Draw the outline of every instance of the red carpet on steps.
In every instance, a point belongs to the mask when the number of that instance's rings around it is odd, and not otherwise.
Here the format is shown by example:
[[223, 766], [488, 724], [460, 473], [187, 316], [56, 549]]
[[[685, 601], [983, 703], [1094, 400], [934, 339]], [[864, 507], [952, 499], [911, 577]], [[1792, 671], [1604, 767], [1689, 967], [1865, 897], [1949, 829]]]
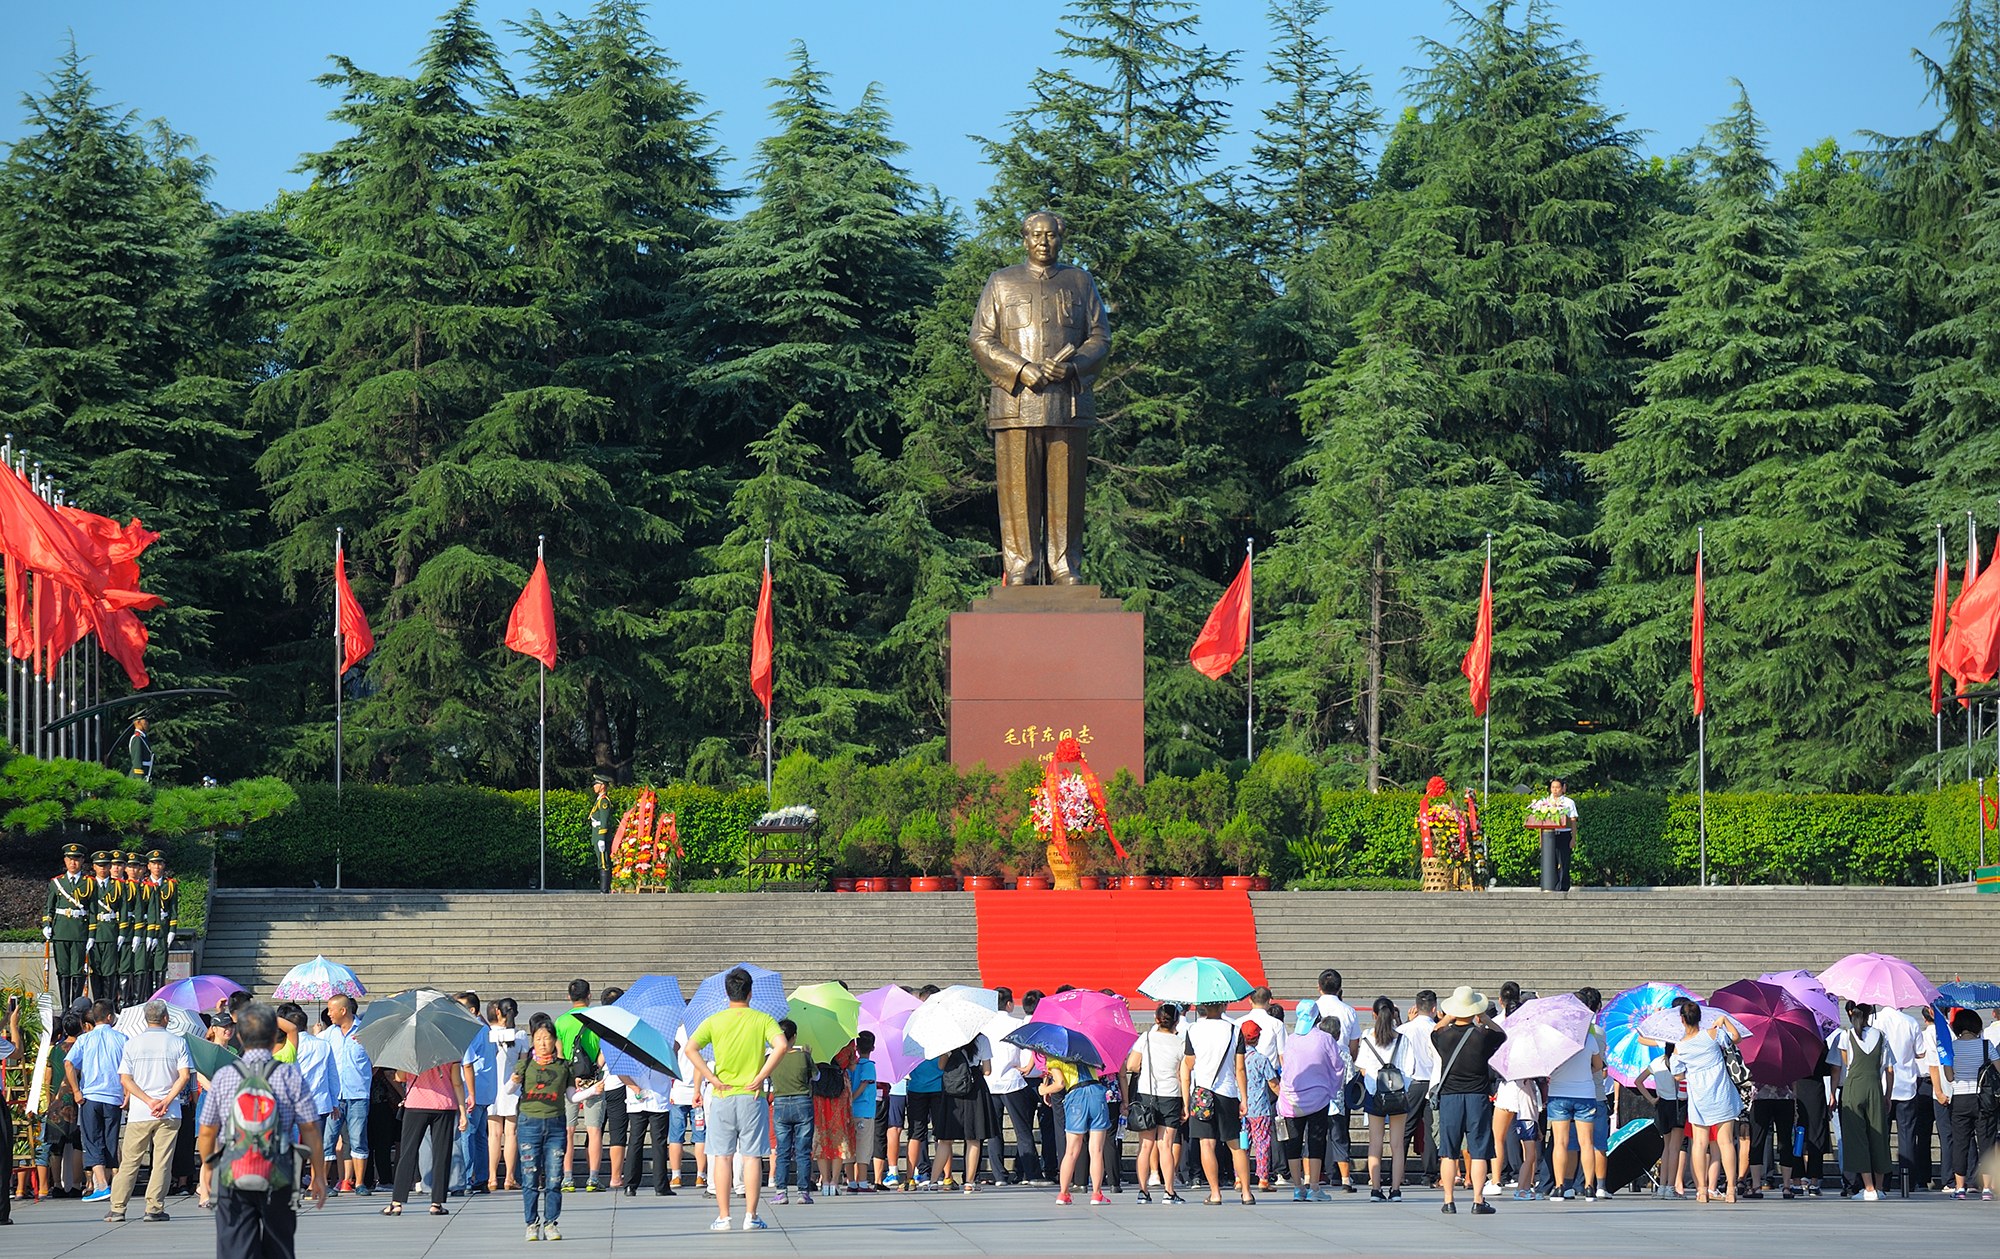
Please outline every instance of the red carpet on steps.
[[1151, 1000], [1138, 995], [1137, 985], [1162, 962], [1179, 955], [1211, 955], [1235, 967], [1255, 986], [1266, 982], [1257, 943], [1254, 913], [1246, 891], [1024, 891], [975, 892], [980, 973], [985, 986], [1007, 985], [1018, 995], [1034, 987], [1051, 993], [1062, 983], [1093, 989], [1108, 987], [1146, 1004]]

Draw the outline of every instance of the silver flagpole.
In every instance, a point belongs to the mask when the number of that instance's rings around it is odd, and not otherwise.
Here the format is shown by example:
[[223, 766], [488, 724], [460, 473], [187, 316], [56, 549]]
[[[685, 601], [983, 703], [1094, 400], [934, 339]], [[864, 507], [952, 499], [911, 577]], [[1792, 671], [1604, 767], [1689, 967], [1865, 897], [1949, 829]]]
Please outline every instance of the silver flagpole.
[[[1975, 715], [1977, 704], [1967, 703], [1966, 707], [1966, 778], [1969, 783], [1974, 780], [1974, 769]], [[1968, 508], [1967, 514], [1968, 560], [1968, 577], [1970, 566], [1970, 558], [1977, 550], [1976, 513]], [[1971, 585], [1968, 580], [1961, 588], [1960, 599], [1964, 597], [1965, 587]], [[1983, 843], [1983, 809], [1981, 822]]]
[[[538, 743], [538, 795], [539, 817], [539, 875], [540, 889], [546, 892], [546, 684], [547, 666], [538, 659], [539, 706]], [[545, 535], [538, 535], [537, 550], [538, 563], [544, 560]]]
[[[336, 704], [336, 718], [334, 760], [334, 775], [336, 790], [336, 809], [340, 808], [342, 788], [343, 724], [344, 629], [338, 579], [344, 554], [344, 529], [337, 527], [335, 552], [336, 564], [336, 581], [334, 595], [334, 689]], [[341, 835], [343, 828], [336, 825], [336, 891], [342, 888], [343, 845]]]
[[[1934, 714], [1936, 749], [1936, 765], [1935, 770], [1937, 790], [1942, 791], [1943, 762], [1942, 757], [1942, 715], [1943, 707], [1940, 701]], [[1941, 523], [1936, 527], [1937, 563], [1940, 569], [1945, 569], [1947, 561], [1944, 534], [1944, 527]]]
[[[12, 745], [14, 738], [16, 662], [12, 654], [13, 635], [16, 629], [8, 619], [6, 624], [7, 634], [7, 652], [6, 656], [7, 680], [5, 719], [4, 730], [4, 741]], [[5, 434], [4, 444], [0, 444], [0, 460], [11, 469], [13, 436], [10, 432]], [[10, 589], [6, 592], [9, 597], [8, 608], [21, 592]]]
[[[31, 734], [33, 749], [31, 754], [46, 759], [46, 743], [42, 729], [46, 721], [46, 690], [44, 678], [44, 645], [40, 642], [39, 625], [39, 606], [31, 610], [31, 625], [36, 627], [35, 642], [32, 656], [33, 726]], [[29, 484], [37, 497], [42, 497], [43, 481], [40, 462], [33, 463], [33, 474]]]
[[[1707, 869], [1706, 796], [1705, 761], [1705, 696], [1702, 711], [1697, 714], [1698, 738], [1698, 824], [1700, 859], [1700, 884], [1704, 887], [1708, 886]], [[1705, 528], [1698, 526], [1697, 570], [1701, 572], [1705, 563]], [[1704, 686], [1705, 690], [1705, 645], [1704, 641]]]
[[[772, 798], [773, 782], [773, 756], [772, 749], [773, 727], [770, 707], [768, 705], [764, 728], [764, 745], [766, 769], [767, 803], [776, 804]], [[767, 535], [764, 546], [764, 570], [767, 575], [770, 568], [772, 541]], [[773, 629], [772, 659], [771, 664], [772, 673], [771, 682], [775, 683], [775, 633]], [[775, 607], [772, 611], [773, 628], [775, 625]]]
[[[1483, 742], [1481, 808], [1486, 808], [1490, 794], [1490, 744], [1491, 728], [1490, 705], [1492, 644], [1489, 636], [1487, 664], [1488, 676], [1488, 694], [1483, 717]], [[1490, 597], [1491, 579], [1492, 535], [1489, 530], [1486, 535], [1485, 574], [1483, 595]]]
[[[1250, 632], [1246, 641], [1246, 761], [1254, 762], [1254, 600], [1252, 597], [1249, 615]], [[1245, 591], [1247, 597], [1254, 593], [1254, 538], [1246, 539], [1246, 566], [1250, 572], [1249, 590]]]

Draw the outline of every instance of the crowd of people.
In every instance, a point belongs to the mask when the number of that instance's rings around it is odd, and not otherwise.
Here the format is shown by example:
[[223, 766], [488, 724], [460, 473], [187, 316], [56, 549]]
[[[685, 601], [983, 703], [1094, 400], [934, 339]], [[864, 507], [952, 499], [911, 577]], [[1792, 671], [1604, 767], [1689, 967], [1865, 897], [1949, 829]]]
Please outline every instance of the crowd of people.
[[[620, 1075], [583, 1013], [593, 1007], [590, 983], [573, 980], [566, 1011], [521, 1017], [514, 999], [454, 998], [485, 1025], [461, 1057], [416, 1074], [376, 1068], [357, 1034], [360, 1003], [338, 995], [315, 1011], [238, 994], [205, 1016], [208, 1039], [244, 1055], [206, 1077], [158, 1001], [145, 1004], [143, 1033], [119, 1031], [110, 1001], [85, 998], [57, 1017], [51, 1105], [16, 1198], [82, 1197], [123, 1223], [144, 1170], [144, 1222], [166, 1222], [170, 1195], [189, 1194], [216, 1216], [224, 1254], [262, 1254], [266, 1239], [294, 1228], [293, 1200], [387, 1193], [379, 1214], [397, 1217], [418, 1192], [443, 1216], [454, 1199], [518, 1193], [528, 1242], [557, 1240], [566, 1195], [699, 1193], [716, 1201], [712, 1230], [765, 1228], [760, 1209], [852, 1194], [979, 1191], [1001, 1185], [1052, 1187], [1056, 1205], [1106, 1205], [1129, 1188], [1138, 1205], [1245, 1204], [1288, 1188], [1291, 1202], [1404, 1201], [1405, 1190], [1434, 1189], [1443, 1213], [1494, 1214], [1496, 1199], [1590, 1203], [1623, 1191], [1704, 1202], [1831, 1195], [1867, 1202], [1925, 1192], [1990, 1200], [2000, 1088], [2000, 1022], [1961, 1008], [1943, 1022], [1849, 1002], [1811, 1072], [1790, 1085], [1754, 1084], [1738, 1070], [1744, 1025], [1681, 999], [1679, 1034], [1641, 1037], [1652, 1055], [1636, 1088], [1612, 1080], [1604, 1034], [1594, 1023], [1575, 1052], [1536, 1079], [1502, 1078], [1493, 1069], [1512, 1013], [1532, 996], [1510, 982], [1492, 999], [1468, 986], [1351, 1006], [1333, 969], [1290, 1012], [1261, 987], [1236, 1014], [1219, 1004], [1158, 1004], [1124, 1060], [1103, 1066], [1018, 1048], [1003, 1037], [1033, 1017], [1045, 993], [996, 990], [994, 1023], [959, 1047], [889, 1079], [867, 1030], [821, 1062], [791, 1023], [751, 1007], [749, 973], [726, 975], [727, 1008], [675, 1033], [678, 1074]], [[235, 1107], [245, 1093], [269, 1098], [280, 1134], [251, 1133]], [[1660, 1156], [1613, 1162], [1614, 1143], [1645, 1130], [1658, 1135]], [[0, 1055], [21, 1053], [17, 1011]], [[1596, 1012], [1601, 994], [1583, 987], [1575, 998]]]

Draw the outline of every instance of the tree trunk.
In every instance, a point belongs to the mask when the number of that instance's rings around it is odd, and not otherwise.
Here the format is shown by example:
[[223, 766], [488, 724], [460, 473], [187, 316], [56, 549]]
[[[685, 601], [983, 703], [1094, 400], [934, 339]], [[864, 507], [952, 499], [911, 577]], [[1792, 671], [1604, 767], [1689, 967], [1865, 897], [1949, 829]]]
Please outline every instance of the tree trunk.
[[1383, 544], [1379, 538], [1372, 544], [1369, 580], [1369, 629], [1366, 666], [1367, 682], [1364, 700], [1366, 735], [1366, 789], [1372, 793], [1380, 791], [1381, 711], [1383, 676], [1383, 613], [1385, 558]]
[[586, 680], [586, 719], [589, 726], [593, 767], [596, 772], [616, 775], [616, 764], [608, 712], [601, 682], [595, 675]]

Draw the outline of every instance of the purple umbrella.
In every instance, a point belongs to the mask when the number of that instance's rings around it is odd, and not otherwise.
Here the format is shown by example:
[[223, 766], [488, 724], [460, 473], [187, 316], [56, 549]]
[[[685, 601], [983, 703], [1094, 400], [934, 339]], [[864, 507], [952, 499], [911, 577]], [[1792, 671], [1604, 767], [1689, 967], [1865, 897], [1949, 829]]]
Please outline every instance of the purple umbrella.
[[1501, 1022], [1508, 1038], [1492, 1059], [1491, 1069], [1510, 1081], [1546, 1077], [1589, 1043], [1589, 1033], [1595, 1015], [1573, 994], [1528, 1000]]
[[1819, 974], [1820, 981], [1832, 996], [1870, 1005], [1903, 1008], [1927, 1006], [1940, 997], [1939, 990], [1915, 966], [1891, 955], [1872, 953], [1855, 953], [1841, 959]]
[[164, 1001], [185, 1010], [198, 1013], [213, 1010], [230, 996], [247, 990], [228, 978], [218, 975], [199, 975], [165, 984], [154, 993], [151, 999]]
[[1827, 1049], [1815, 1015], [1786, 990], [1778, 985], [1746, 979], [1717, 990], [1711, 997], [1711, 1005], [1730, 1014], [1751, 1034], [1742, 1047], [1742, 1054], [1754, 1082], [1775, 1085], [1789, 1085], [1814, 1072]]
[[905, 1040], [904, 1029], [911, 1016], [922, 1004], [919, 999], [896, 985], [885, 985], [860, 996], [859, 1029], [873, 1033], [876, 1039], [872, 1059], [877, 1065], [878, 1078], [883, 1082], [892, 1084], [906, 1078], [925, 1058], [923, 1051]]
[[1757, 977], [1757, 982], [1771, 984], [1784, 989], [1800, 1004], [1812, 1012], [1823, 1033], [1829, 1033], [1840, 1026], [1841, 1016], [1839, 1003], [1811, 972], [1802, 969], [1766, 973]]

